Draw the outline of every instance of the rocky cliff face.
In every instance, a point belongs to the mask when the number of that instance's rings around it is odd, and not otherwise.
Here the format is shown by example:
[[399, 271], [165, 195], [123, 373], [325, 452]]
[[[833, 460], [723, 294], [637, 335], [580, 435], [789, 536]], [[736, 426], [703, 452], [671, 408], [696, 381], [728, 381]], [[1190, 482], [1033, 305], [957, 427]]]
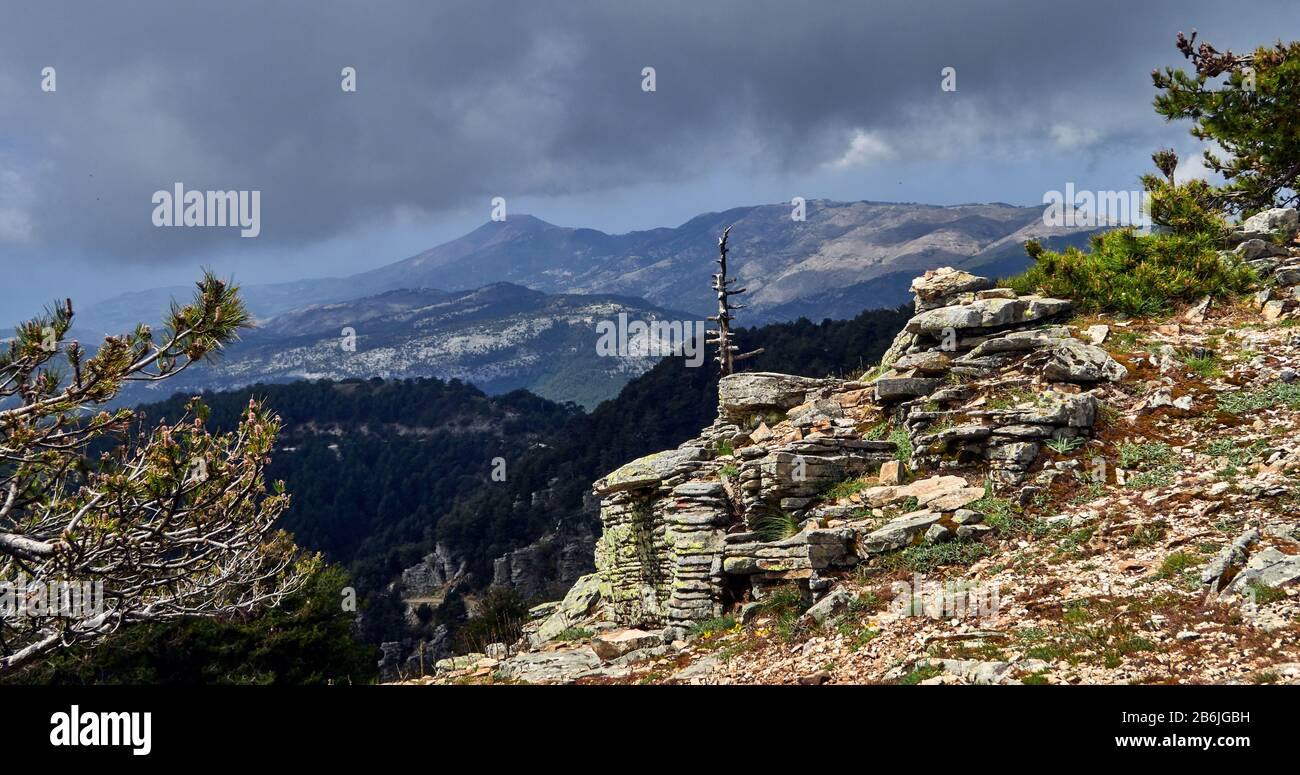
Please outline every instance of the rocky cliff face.
[[[826, 574], [852, 567], [865, 557], [905, 547], [926, 536], [978, 535], [976, 514], [957, 514], [985, 492], [956, 476], [941, 476], [901, 487], [897, 481], [900, 461], [915, 470], [986, 468], [995, 481], [1013, 485], [1022, 482], [1045, 440], [1073, 440], [1089, 433], [1096, 415], [1096, 400], [1083, 387], [1122, 378], [1127, 370], [1103, 350], [1074, 339], [1066, 327], [1051, 324], [1072, 308], [1068, 300], [1022, 297], [964, 272], [943, 268], [914, 282], [918, 313], [899, 336], [880, 373], [869, 381], [816, 380], [769, 373], [740, 373], [721, 380], [719, 418], [698, 437], [676, 449], [633, 461], [595, 483], [604, 530], [595, 555], [607, 613], [616, 623], [629, 626], [683, 626], [717, 616], [737, 603], [761, 599], [773, 587], [795, 584], [815, 595], [832, 585]], [[830, 486], [879, 473], [895, 482], [866, 490], [857, 504], [818, 504]], [[992, 401], [982, 380], [996, 374], [995, 387], [1023, 389], [1018, 400]], [[902, 514], [872, 513], [871, 508], [913, 503], [917, 508]], [[873, 438], [885, 427], [897, 428], [890, 439]]]
[[[1151, 675], [1278, 680], [1300, 677], [1300, 604], [1285, 590], [1300, 579], [1300, 525], [1294, 517], [1300, 419], [1300, 337], [1291, 332], [1300, 288], [1300, 248], [1273, 255], [1228, 255], [1224, 259], [1252, 261], [1265, 282], [1249, 305], [1197, 303], [1173, 321], [1074, 315], [1070, 300], [1021, 296], [960, 270], [936, 269], [913, 282], [916, 310], [880, 366], [856, 380], [813, 380], [766, 373], [737, 374], [722, 380], [718, 420], [685, 445], [629, 463], [595, 483], [604, 530], [596, 549], [596, 573], [581, 579], [561, 603], [537, 609], [526, 650], [505, 660], [469, 661], [457, 673], [519, 680], [834, 681], [1124, 681]], [[929, 572], [1003, 597], [992, 613], [928, 615], [919, 591], [884, 593], [911, 574]], [[1289, 243], [1296, 224], [1284, 224], [1272, 245]], [[724, 660], [715, 649], [726, 642], [738, 656]]]
[[[625, 383], [648, 370], [677, 343], [661, 340], [653, 328], [628, 338], [626, 353], [610, 358], [598, 351], [598, 323], [619, 321], [621, 315], [633, 321], [690, 321], [688, 314], [656, 307], [634, 298], [606, 295], [550, 295], [507, 283], [496, 283], [469, 291], [447, 292], [433, 289], [395, 290], [380, 295], [300, 308], [264, 322], [226, 350], [222, 358], [208, 369], [187, 371], [167, 383], [165, 390], [233, 389], [258, 383], [290, 382], [305, 379], [346, 379], [435, 377], [470, 382], [491, 395], [522, 389], [552, 400], [573, 401], [589, 408], [616, 395]], [[123, 395], [123, 402], [147, 400], [154, 387], [142, 385]]]

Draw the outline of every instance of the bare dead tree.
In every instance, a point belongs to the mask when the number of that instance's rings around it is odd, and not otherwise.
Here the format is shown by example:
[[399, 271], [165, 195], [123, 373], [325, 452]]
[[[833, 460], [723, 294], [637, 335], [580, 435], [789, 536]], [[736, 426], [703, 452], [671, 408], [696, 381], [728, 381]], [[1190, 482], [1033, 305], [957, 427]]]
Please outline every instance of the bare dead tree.
[[706, 343], [718, 346], [718, 355], [714, 358], [718, 361], [721, 375], [726, 376], [733, 373], [735, 363], [757, 356], [763, 352], [762, 348], [742, 354], [737, 352], [740, 348], [732, 343], [731, 321], [733, 320], [732, 310], [744, 309], [745, 305], [730, 303], [730, 297], [745, 293], [747, 289], [730, 287], [737, 281], [727, 277], [727, 241], [732, 227], [728, 226], [719, 239], [719, 254], [718, 258], [719, 270], [713, 277], [712, 288], [717, 293], [718, 307], [718, 314], [707, 319], [717, 324], [717, 329], [708, 332], [711, 338]]
[[[63, 342], [73, 315], [70, 301], [21, 326], [0, 357], [0, 676], [69, 645], [99, 641], [125, 625], [183, 617], [230, 615], [272, 605], [299, 588], [319, 565], [320, 557], [301, 554], [287, 535], [271, 527], [289, 502], [280, 482], [269, 495], [263, 479], [280, 420], [252, 400], [237, 429], [223, 436], [205, 430], [206, 409], [194, 399], [181, 417], [150, 430], [131, 431], [135, 415], [128, 410], [90, 412], [88, 408], [113, 398], [127, 380], [161, 380], [220, 349], [250, 322], [235, 289], [209, 274], [199, 284], [194, 304], [173, 307], [160, 337], [143, 325], [127, 336], [108, 337], [92, 358], [75, 342]], [[93, 604], [33, 612], [27, 607], [34, 590], [66, 584], [97, 584], [102, 592]], [[123, 443], [92, 460], [89, 443], [107, 435]], [[71, 370], [56, 367], [61, 359]]]

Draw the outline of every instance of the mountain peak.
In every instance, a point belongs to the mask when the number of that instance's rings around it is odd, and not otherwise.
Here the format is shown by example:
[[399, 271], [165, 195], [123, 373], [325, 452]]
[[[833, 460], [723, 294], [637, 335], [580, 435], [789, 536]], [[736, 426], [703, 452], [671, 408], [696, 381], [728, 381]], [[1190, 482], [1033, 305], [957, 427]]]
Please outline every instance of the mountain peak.
[[555, 225], [529, 214], [510, 214], [503, 220], [490, 220], [474, 231], [476, 232], [520, 234], [533, 233], [553, 229], [564, 228]]

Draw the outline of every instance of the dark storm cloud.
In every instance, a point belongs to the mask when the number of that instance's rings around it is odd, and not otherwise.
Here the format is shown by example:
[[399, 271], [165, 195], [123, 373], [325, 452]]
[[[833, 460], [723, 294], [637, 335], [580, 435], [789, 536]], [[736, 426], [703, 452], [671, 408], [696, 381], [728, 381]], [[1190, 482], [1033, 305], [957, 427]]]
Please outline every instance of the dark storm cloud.
[[[157, 260], [239, 241], [234, 232], [152, 228], [150, 195], [181, 180], [189, 187], [262, 190], [262, 243], [302, 245], [410, 211], [434, 213], [488, 205], [489, 198], [573, 194], [629, 185], [687, 180], [715, 170], [800, 173], [836, 164], [869, 163], [874, 156], [923, 161], [1041, 141], [1046, 153], [1084, 153], [1106, 141], [1141, 142], [1152, 123], [1148, 70], [1177, 62], [1173, 33], [1199, 26], [1213, 40], [1239, 46], [1262, 42], [1279, 30], [1295, 29], [1300, 13], [1291, 0], [1235, 6], [1218, 2], [808, 2], [361, 2], [357, 2], [28, 3], [6, 9], [0, 29], [0, 238], [131, 261]], [[358, 92], [346, 95], [338, 88], [342, 66], [358, 68]], [[39, 92], [39, 72], [45, 65], [58, 68], [58, 92]], [[940, 69], [957, 68], [958, 93], [940, 93]], [[641, 92], [641, 68], [657, 68], [657, 92]]]

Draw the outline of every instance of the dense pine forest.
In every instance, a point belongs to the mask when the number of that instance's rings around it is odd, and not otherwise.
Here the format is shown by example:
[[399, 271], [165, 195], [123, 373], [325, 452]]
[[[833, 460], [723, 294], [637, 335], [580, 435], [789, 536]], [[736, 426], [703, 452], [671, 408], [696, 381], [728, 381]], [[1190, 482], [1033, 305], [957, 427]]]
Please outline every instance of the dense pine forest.
[[[203, 394], [211, 426], [224, 431], [234, 428], [251, 395], [262, 397], [284, 422], [268, 478], [283, 480], [293, 500], [281, 523], [304, 549], [322, 552], [331, 567], [289, 607], [241, 622], [184, 622], [145, 627], [117, 636], [123, 648], [99, 650], [94, 657], [76, 651], [21, 679], [51, 682], [99, 682], [111, 674], [129, 680], [193, 683], [213, 681], [287, 683], [373, 680], [377, 643], [401, 637], [406, 627], [393, 581], [441, 542], [466, 563], [472, 586], [490, 583], [493, 558], [536, 539], [562, 519], [578, 519], [591, 481], [633, 458], [680, 444], [711, 422], [716, 413], [718, 374], [709, 364], [689, 369], [681, 358], [667, 358], [588, 414], [573, 404], [557, 404], [521, 391], [491, 397], [466, 382], [433, 380], [302, 382]], [[868, 311], [851, 320], [814, 323], [806, 319], [737, 331], [743, 347], [765, 349], [747, 368], [813, 376], [850, 375], [877, 361], [909, 314], [901, 309]], [[181, 416], [187, 397], [179, 395], [137, 410], [146, 425]], [[348, 585], [356, 587], [362, 615], [357, 629], [336, 603]], [[464, 617], [464, 604], [456, 599], [438, 619]], [[505, 459], [505, 480], [492, 477], [495, 458]], [[549, 489], [549, 497], [535, 500], [531, 494]], [[112, 653], [112, 665], [99, 661]]]

